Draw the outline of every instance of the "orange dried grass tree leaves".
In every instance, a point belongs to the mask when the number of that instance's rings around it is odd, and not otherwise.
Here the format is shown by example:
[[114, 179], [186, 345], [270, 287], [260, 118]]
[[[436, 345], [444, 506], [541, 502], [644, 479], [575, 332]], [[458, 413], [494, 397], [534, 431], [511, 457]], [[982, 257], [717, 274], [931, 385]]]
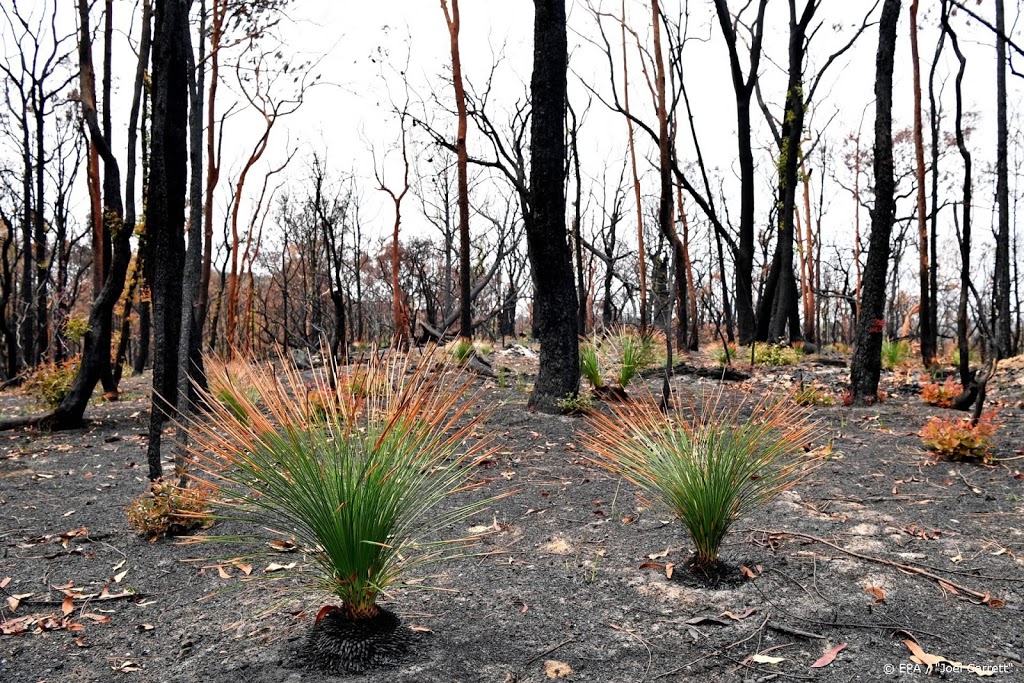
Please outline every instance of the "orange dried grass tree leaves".
[[244, 538], [261, 549], [268, 540], [291, 538], [309, 555], [310, 563], [296, 568], [302, 585], [336, 595], [347, 618], [371, 618], [379, 613], [376, 598], [413, 566], [451, 556], [465, 539], [437, 541], [449, 526], [482, 509], [495, 499], [474, 497], [455, 505], [442, 504], [449, 496], [475, 487], [471, 480], [476, 461], [488, 455], [488, 441], [476, 433], [490, 408], [478, 405], [471, 377], [430, 350], [421, 355], [373, 353], [368, 364], [354, 368], [327, 367], [304, 375], [282, 358], [276, 368], [252, 360], [227, 366], [211, 363], [209, 391], [203, 397], [209, 405], [208, 415], [190, 422], [192, 464], [217, 491], [216, 504], [229, 515], [255, 523], [251, 535]]
[[701, 407], [691, 404], [662, 413], [650, 394], [635, 401], [610, 405], [607, 412], [594, 412], [588, 419], [589, 429], [583, 440], [593, 453], [590, 461], [629, 480], [680, 518], [697, 550], [690, 566], [702, 570], [717, 564], [720, 545], [733, 522], [791, 487], [816, 466], [822, 456], [810, 447], [821, 431], [819, 423], [811, 418], [810, 409], [796, 404], [788, 397], [766, 397], [746, 415], [742, 405], [728, 406], [720, 393], [701, 397]]

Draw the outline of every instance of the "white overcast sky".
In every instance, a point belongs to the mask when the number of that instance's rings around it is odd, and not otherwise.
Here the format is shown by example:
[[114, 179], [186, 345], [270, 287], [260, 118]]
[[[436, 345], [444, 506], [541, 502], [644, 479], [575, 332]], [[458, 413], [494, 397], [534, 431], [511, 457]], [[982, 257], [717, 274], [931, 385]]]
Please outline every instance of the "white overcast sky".
[[[409, 58], [408, 78], [417, 98], [434, 91], [447, 97], [448, 37], [439, 0], [379, 0], [375, 2], [348, 2], [340, 0], [294, 0], [280, 29], [284, 53], [294, 60], [319, 60], [316, 69], [326, 84], [313, 89], [299, 112], [279, 123], [261, 170], [279, 165], [288, 149], [299, 149], [287, 175], [292, 189], [300, 190], [310, 154], [317, 150], [336, 174], [355, 172], [361, 179], [367, 233], [385, 233], [393, 217], [382, 193], [374, 191], [371, 147], [379, 160], [397, 138], [397, 122], [390, 112], [389, 92], [401, 98], [401, 83], [395, 74]], [[691, 41], [684, 52], [684, 76], [694, 109], [695, 121], [709, 166], [722, 168], [727, 190], [735, 197], [735, 112], [726, 52], [708, 0], [690, 0]], [[494, 103], [501, 109], [526, 96], [531, 72], [533, 4], [530, 0], [462, 0], [462, 49], [465, 78], [479, 86], [489, 74], [494, 52], [501, 50], [505, 60], [495, 79]], [[874, 62], [878, 28], [871, 27], [851, 51], [832, 67], [818, 94], [809, 124], [817, 130], [831, 119], [826, 135], [835, 143], [857, 128], [864, 114], [864, 139], [871, 140]], [[970, 141], [979, 168], [994, 157], [994, 50], [989, 31], [960, 17], [955, 18], [969, 61], [965, 107], [979, 113], [978, 129]], [[607, 60], [589, 41], [596, 37], [594, 19], [582, 2], [569, 1], [571, 65], [570, 98], [581, 110], [588, 96], [581, 79], [602, 93], [609, 93]], [[625, 123], [595, 100], [582, 132], [581, 153], [585, 174], [598, 179], [607, 164], [616, 178], [625, 150]], [[769, 3], [764, 56], [761, 67], [763, 95], [779, 116], [784, 95], [788, 20], [787, 2], [774, 0]], [[828, 55], [846, 40], [872, 3], [868, 0], [825, 0], [819, 13], [825, 24], [812, 46], [807, 72], [811, 78]], [[229, 185], [260, 132], [260, 121], [250, 112], [232, 118], [224, 133], [224, 159], [218, 209], [227, 201]], [[913, 120], [907, 13], [910, 1], [905, 1], [899, 30], [894, 117], [899, 128]], [[115, 114], [127, 118], [134, 61], [126, 37], [119, 37], [120, 76], [115, 93]], [[937, 35], [938, 1], [922, 0], [921, 51], [925, 78]], [[832, 184], [833, 202], [826, 228], [838, 234], [849, 233], [850, 197]], [[756, 103], [752, 112], [767, 192], [771, 141]], [[647, 120], [651, 120], [650, 100], [635, 61], [631, 65], [633, 107]], [[647, 2], [627, 1], [631, 22], [643, 36], [648, 31], [649, 13]], [[114, 0], [119, 25], [128, 30], [127, 21], [138, 0]], [[417, 221], [418, 202], [411, 197], [405, 212], [409, 230], [424, 230], [422, 220]], [[227, 88], [222, 90], [218, 110], [224, 112], [233, 96], [231, 69], [222, 69]], [[1011, 109], [1019, 109], [1021, 79], [1010, 76]], [[71, 2], [55, 0], [63, 22], [76, 22]], [[978, 195], [978, 217], [987, 225], [989, 196]], [[953, 68], [953, 54], [948, 48], [939, 74], [946, 76]], [[759, 196], [759, 222], [772, 198], [764, 191]], [[618, 29], [607, 25], [618, 65]], [[681, 160], [693, 159], [689, 143], [679, 142]], [[380, 47], [388, 52], [391, 64], [383, 70], [378, 60]], [[951, 78], [945, 94], [945, 111], [952, 113]], [[263, 172], [256, 170], [248, 186], [257, 192]], [[604, 0], [604, 9], [618, 12], [620, 0]], [[1016, 25], [1017, 11], [1010, 0], [1008, 23]], [[640, 152], [648, 158], [652, 150], [641, 135]], [[472, 152], [481, 141], [471, 129], [469, 143]], [[679, 4], [673, 0], [662, 0], [672, 13]], [[389, 161], [385, 168], [392, 178], [397, 171]], [[115, 140], [115, 149], [124, 150], [124, 140]], [[654, 193], [653, 183], [647, 182], [644, 193]]]

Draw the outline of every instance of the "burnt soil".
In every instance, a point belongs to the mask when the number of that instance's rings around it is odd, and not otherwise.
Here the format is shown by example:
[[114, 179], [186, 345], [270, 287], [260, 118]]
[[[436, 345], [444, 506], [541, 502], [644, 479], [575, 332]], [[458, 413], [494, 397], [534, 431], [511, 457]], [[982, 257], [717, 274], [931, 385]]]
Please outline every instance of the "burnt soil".
[[[530, 364], [498, 355], [494, 364], [513, 366], [502, 389], [494, 379], [482, 379], [485, 399], [505, 402], [488, 423], [499, 449], [476, 473], [487, 483], [470, 496], [515, 492], [450, 532], [454, 537], [485, 526], [491, 531], [465, 558], [423, 568], [416, 578], [435, 590], [393, 589], [382, 603], [412, 629], [415, 641], [398, 666], [342, 677], [304, 670], [296, 658], [324, 596], [286, 597], [275, 587], [249, 583], [239, 564], [223, 560], [245, 550], [140, 539], [127, 527], [123, 506], [146, 489], [147, 376], [127, 380], [123, 401], [90, 406], [86, 429], [52, 434], [27, 431], [0, 433], [1, 626], [21, 634], [0, 636], [0, 681], [132, 681], [198, 682], [216, 680], [261, 683], [288, 681], [535, 682], [561, 676], [574, 681], [878, 681], [925, 677], [904, 641], [916, 641], [923, 651], [952, 661], [996, 669], [994, 680], [1024, 680], [1024, 454], [1024, 375], [1013, 369], [999, 372], [988, 395], [1001, 421], [993, 464], [936, 462], [923, 450], [917, 432], [929, 416], [946, 412], [920, 402], [915, 372], [885, 373], [886, 402], [866, 408], [819, 407], [833, 441], [832, 455], [811, 477], [732, 529], [710, 585], [685, 569], [691, 546], [677, 521], [639, 498], [633, 486], [590, 464], [580, 443], [584, 419], [530, 413], [526, 406]], [[756, 396], [802, 377], [839, 388], [847, 371], [806, 361], [797, 369], [755, 370], [750, 380], [726, 385], [730, 397]], [[30, 399], [13, 390], [0, 395], [3, 416], [31, 411]], [[251, 561], [252, 576], [261, 576], [268, 565], [307, 561], [294, 551]], [[715, 382], [683, 374], [674, 380], [675, 391], [694, 397]], [[939, 662], [933, 675], [968, 681], [977, 674]], [[812, 669], [819, 656], [845, 644], [833, 663]]]

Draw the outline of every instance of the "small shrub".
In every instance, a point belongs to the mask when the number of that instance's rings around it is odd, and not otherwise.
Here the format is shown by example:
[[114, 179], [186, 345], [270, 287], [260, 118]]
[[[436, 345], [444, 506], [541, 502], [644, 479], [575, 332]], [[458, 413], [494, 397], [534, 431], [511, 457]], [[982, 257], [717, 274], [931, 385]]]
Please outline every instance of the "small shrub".
[[560, 399], [555, 400], [556, 405], [563, 414], [570, 415], [579, 415], [587, 413], [593, 407], [593, 403], [590, 393], [581, 393], [574, 395], [570, 394]]
[[958, 398], [963, 391], [962, 385], [953, 377], [949, 377], [944, 382], [940, 384], [934, 381], [923, 384], [921, 388], [921, 397], [924, 402], [930, 405], [946, 408], [950, 408], [954, 406], [955, 399]]
[[183, 534], [198, 528], [207, 528], [214, 522], [210, 513], [211, 486], [197, 482], [185, 489], [163, 480], [151, 482], [149, 491], [129, 503], [125, 510], [129, 524], [138, 534], [154, 541], [160, 537]]
[[893, 369], [908, 362], [913, 354], [913, 350], [910, 344], [907, 340], [896, 340], [884, 339], [882, 344], [881, 359], [883, 368], [889, 370]]
[[971, 418], [947, 418], [931, 417], [926, 425], [920, 430], [920, 436], [925, 446], [939, 457], [955, 461], [979, 459], [983, 462], [989, 462], [992, 443], [992, 439], [998, 428], [993, 414], [989, 413], [973, 424]]
[[50, 408], [58, 407], [70, 390], [79, 368], [80, 358], [76, 356], [59, 363], [48, 363], [38, 366], [25, 380], [22, 386], [26, 393], [34, 399], [41, 405]]
[[793, 396], [794, 402], [802, 406], [807, 406], [830, 407], [836, 405], [836, 398], [830, 390], [819, 382], [815, 381], [810, 384], [799, 386]]
[[[754, 361], [756, 365], [762, 365], [766, 366], [777, 367], [798, 364], [800, 356], [798, 351], [788, 346], [777, 344], [768, 344], [759, 342], [755, 344], [754, 351]], [[749, 359], [749, 348], [745, 354]]]
[[493, 351], [493, 345], [489, 342], [483, 341], [478, 342], [474, 342], [473, 346], [477, 354], [481, 356], [489, 356]]
[[836, 342], [826, 347], [825, 346], [825, 350], [838, 354], [845, 355], [849, 355], [852, 351], [850, 345], [842, 342]]
[[611, 404], [610, 413], [592, 413], [588, 420], [589, 432], [583, 439], [594, 455], [592, 462], [626, 478], [666, 506], [686, 527], [697, 551], [691, 565], [694, 569], [708, 569], [717, 563], [721, 544], [733, 522], [785, 491], [809, 471], [818, 456], [804, 450], [819, 429], [809, 418], [809, 409], [795, 405], [790, 401], [765, 401], [755, 407], [750, 418], [742, 418], [738, 408], [723, 408], [720, 396], [703, 401], [703, 408], [673, 408], [665, 416], [654, 399], [648, 394], [647, 399]]
[[77, 344], [82, 341], [91, 328], [88, 323], [88, 319], [84, 317], [76, 316], [67, 319], [64, 324], [64, 335], [69, 342]]

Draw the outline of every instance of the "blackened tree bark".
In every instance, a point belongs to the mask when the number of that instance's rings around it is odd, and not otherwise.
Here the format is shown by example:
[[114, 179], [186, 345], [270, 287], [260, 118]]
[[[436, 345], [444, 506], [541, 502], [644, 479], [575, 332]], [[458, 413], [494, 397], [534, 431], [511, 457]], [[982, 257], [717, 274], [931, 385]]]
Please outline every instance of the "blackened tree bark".
[[740, 344], [750, 344], [755, 338], [755, 321], [752, 278], [753, 274], [756, 175], [752, 147], [752, 131], [750, 113], [750, 105], [757, 80], [761, 51], [766, 0], [759, 0], [757, 7], [757, 17], [753, 23], [748, 72], [744, 73], [739, 61], [737, 33], [726, 0], [714, 0], [719, 23], [729, 51], [730, 71], [734, 90], [737, 115], [737, 134], [741, 183], [741, 201], [739, 231], [739, 243], [734, 255], [736, 285], [735, 289], [736, 319]]
[[902, 0], [884, 0], [879, 25], [879, 40], [876, 58], [875, 92], [876, 102], [874, 154], [875, 202], [871, 212], [872, 223], [868, 255], [863, 277], [854, 352], [851, 364], [851, 390], [854, 397], [870, 402], [876, 400], [881, 367], [881, 351], [884, 326], [885, 293], [890, 249], [890, 240], [895, 207], [892, 144], [892, 90], [896, 35]]
[[968, 327], [968, 293], [971, 287], [970, 273], [972, 190], [972, 156], [966, 145], [966, 140], [963, 125], [963, 92], [962, 88], [966, 67], [966, 59], [959, 45], [958, 37], [949, 22], [950, 9], [947, 0], [941, 0], [941, 25], [943, 34], [948, 36], [959, 64], [959, 68], [955, 82], [955, 127], [956, 143], [964, 164], [962, 207], [962, 225], [958, 226], [961, 262], [960, 293], [958, 304], [957, 338], [960, 356], [959, 363], [959, 372], [962, 386], [967, 390], [974, 380], [970, 370]]
[[940, 117], [941, 113], [937, 100], [935, 84], [935, 77], [943, 49], [946, 35], [945, 31], [940, 31], [929, 73], [929, 123], [931, 147], [930, 152], [931, 163], [930, 174], [931, 207], [929, 220], [930, 230], [929, 240], [930, 246], [929, 276], [930, 322], [930, 330], [935, 339], [935, 347], [937, 350], [938, 324], [938, 245], [937, 232], [939, 208], [939, 151], [941, 142], [940, 137]]
[[1011, 331], [1010, 242], [1008, 178], [1008, 141], [1006, 72], [1007, 64], [1004, 0], [995, 0], [997, 71], [997, 102], [996, 106], [997, 130], [996, 192], [998, 218], [994, 269], [993, 310], [995, 321], [995, 351], [998, 358], [1005, 358], [1013, 355]]
[[184, 247], [183, 230], [184, 226], [188, 144], [187, 135], [188, 83], [186, 47], [188, 43], [188, 0], [157, 0], [155, 4], [155, 26], [153, 36], [153, 113], [149, 192], [146, 209], [147, 249], [145, 265], [152, 298], [154, 331], [153, 391], [148, 450], [149, 476], [154, 480], [162, 475], [160, 444], [163, 424], [171, 414], [177, 402], [177, 358], [181, 329]]
[[578, 304], [566, 231], [564, 174], [566, 155], [564, 135], [568, 61], [565, 0], [534, 0], [535, 11], [533, 52], [531, 140], [530, 204], [526, 226], [528, 252], [532, 267], [534, 290], [534, 313], [540, 347], [540, 369], [530, 400], [530, 407], [547, 412], [557, 411], [556, 400], [577, 394], [579, 383], [579, 355], [577, 331]]
[[794, 217], [800, 160], [800, 143], [804, 126], [805, 100], [803, 80], [803, 64], [806, 47], [808, 29], [819, 5], [818, 0], [808, 0], [798, 19], [795, 0], [789, 0], [790, 26], [788, 49], [789, 71], [783, 119], [781, 128], [778, 191], [778, 232], [775, 252], [764, 292], [758, 306], [757, 323], [757, 338], [761, 341], [779, 342], [783, 339], [788, 324], [790, 341], [801, 339], [797, 306], [797, 292], [794, 267]]
[[923, 140], [922, 93], [917, 23], [919, 0], [912, 0], [910, 8], [910, 34], [912, 61], [914, 110], [913, 119], [913, 135], [916, 163], [917, 204], [919, 261], [919, 292], [920, 348], [922, 360], [925, 367], [930, 367], [934, 361], [937, 344], [937, 333], [932, 327], [933, 318], [931, 310], [933, 304], [931, 298], [929, 256], [929, 233], [928, 233], [924, 146]]

